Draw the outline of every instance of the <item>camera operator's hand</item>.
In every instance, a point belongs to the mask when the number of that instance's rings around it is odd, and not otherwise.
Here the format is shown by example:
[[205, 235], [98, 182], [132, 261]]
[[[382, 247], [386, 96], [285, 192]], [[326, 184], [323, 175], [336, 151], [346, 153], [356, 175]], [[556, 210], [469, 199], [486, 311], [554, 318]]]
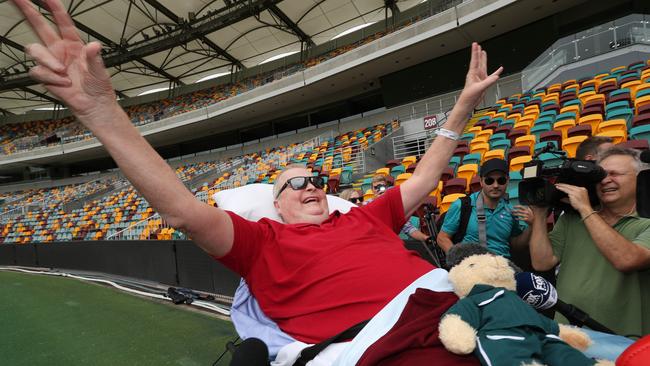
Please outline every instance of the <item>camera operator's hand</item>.
[[586, 188], [571, 185], [562, 183], [559, 183], [555, 185], [557, 189], [567, 194], [570, 205], [582, 216], [589, 214], [593, 211], [589, 198], [588, 192]]
[[526, 224], [531, 225], [535, 216], [535, 215], [532, 208], [528, 206], [527, 206], [518, 205], [514, 206], [512, 210], [512, 214], [519, 220], [524, 221]]

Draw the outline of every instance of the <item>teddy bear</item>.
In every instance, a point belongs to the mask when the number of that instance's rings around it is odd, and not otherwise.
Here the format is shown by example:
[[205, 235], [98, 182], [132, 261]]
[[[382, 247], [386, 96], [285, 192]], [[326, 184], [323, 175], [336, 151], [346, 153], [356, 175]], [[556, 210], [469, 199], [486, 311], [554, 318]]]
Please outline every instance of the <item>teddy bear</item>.
[[556, 322], [538, 313], [516, 294], [515, 271], [506, 258], [490, 254], [474, 254], [464, 258], [449, 271], [449, 280], [459, 298], [458, 302], [448, 309], [439, 324], [439, 337], [446, 349], [457, 354], [468, 354], [472, 352], [478, 357], [482, 365], [564, 365], [578, 366], [585, 365], [614, 365], [612, 361], [591, 359], [575, 348], [587, 349], [590, 341], [586, 334], [573, 327], [561, 326]]

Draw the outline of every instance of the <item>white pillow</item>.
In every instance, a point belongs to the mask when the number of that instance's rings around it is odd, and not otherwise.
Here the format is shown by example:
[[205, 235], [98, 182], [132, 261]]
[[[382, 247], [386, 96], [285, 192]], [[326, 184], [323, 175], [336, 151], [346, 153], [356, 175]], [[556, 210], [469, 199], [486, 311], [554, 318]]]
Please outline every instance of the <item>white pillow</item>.
[[[282, 223], [282, 220], [278, 214], [273, 203], [273, 185], [269, 184], [263, 184], [257, 183], [218, 192], [212, 196], [219, 208], [234, 212], [240, 216], [252, 221], [257, 221], [265, 217]], [[335, 196], [327, 195], [328, 204], [330, 213], [336, 210], [346, 214], [351, 208], [357, 206], [350, 202]]]

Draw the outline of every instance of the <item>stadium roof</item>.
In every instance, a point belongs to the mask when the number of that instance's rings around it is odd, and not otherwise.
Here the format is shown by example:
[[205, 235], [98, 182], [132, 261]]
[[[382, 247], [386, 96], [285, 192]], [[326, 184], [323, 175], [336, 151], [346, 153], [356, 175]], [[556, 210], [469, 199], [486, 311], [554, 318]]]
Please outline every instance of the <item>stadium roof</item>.
[[[187, 0], [183, 1], [161, 0], [63, 0], [64, 4], [71, 14], [85, 40], [102, 42], [105, 61], [109, 67], [115, 89], [120, 97], [131, 97], [158, 88], [190, 84], [212, 75], [255, 66], [276, 55], [294, 53], [308, 47], [325, 43], [348, 29], [386, 19], [386, 6], [393, 11], [403, 11], [424, 1], [421, 0], [354, 0]], [[26, 70], [32, 63], [23, 52], [25, 45], [37, 42], [37, 38], [11, 3], [5, 0], [0, 0], [0, 78], [0, 114], [18, 114], [40, 107], [51, 107], [56, 100], [41, 87], [26, 77]], [[38, 7], [43, 5], [42, 0], [31, 0]], [[50, 18], [46, 10], [41, 12]]]

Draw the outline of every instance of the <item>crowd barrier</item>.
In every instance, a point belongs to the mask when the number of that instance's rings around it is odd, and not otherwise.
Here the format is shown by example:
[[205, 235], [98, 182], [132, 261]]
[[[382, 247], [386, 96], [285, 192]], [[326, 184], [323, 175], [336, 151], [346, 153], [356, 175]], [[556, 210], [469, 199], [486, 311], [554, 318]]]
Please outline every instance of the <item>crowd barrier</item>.
[[48, 268], [63, 270], [90, 271], [152, 281], [171, 286], [188, 288], [231, 297], [234, 293], [240, 277], [213, 259], [190, 241], [97, 241], [85, 242], [57, 242], [45, 244], [0, 244], [0, 265]]

